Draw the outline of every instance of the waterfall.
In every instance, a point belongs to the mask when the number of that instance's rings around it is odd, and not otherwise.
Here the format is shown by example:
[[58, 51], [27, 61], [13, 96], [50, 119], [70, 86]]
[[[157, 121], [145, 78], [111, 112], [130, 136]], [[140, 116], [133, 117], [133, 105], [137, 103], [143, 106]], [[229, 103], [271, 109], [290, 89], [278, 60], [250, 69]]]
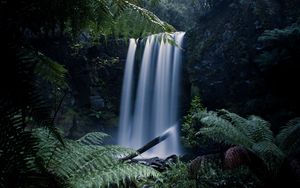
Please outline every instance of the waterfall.
[[167, 35], [163, 33], [147, 37], [142, 59], [140, 63], [140, 68], [137, 83], [133, 76], [137, 62], [135, 56], [137, 45], [135, 39], [130, 39], [130, 42], [127, 57], [123, 82], [121, 102], [118, 141], [120, 145], [137, 149], [145, 144], [153, 138], [160, 135], [169, 128], [173, 126], [171, 136], [165, 141], [159, 144], [141, 156], [156, 156], [165, 157], [172, 154], [180, 154], [178, 114], [179, 102], [179, 92], [182, 52], [181, 46], [183, 42], [184, 32], [177, 32], [170, 35], [176, 43], [175, 45], [165, 40]]
[[132, 94], [134, 66], [136, 47], [137, 47], [136, 40], [130, 38], [130, 42], [128, 51], [127, 55], [125, 71], [123, 80], [121, 101], [120, 114], [120, 120], [119, 127], [118, 142], [127, 144], [129, 143], [129, 139], [128, 135], [130, 135], [131, 129], [131, 116], [130, 111], [131, 113]]

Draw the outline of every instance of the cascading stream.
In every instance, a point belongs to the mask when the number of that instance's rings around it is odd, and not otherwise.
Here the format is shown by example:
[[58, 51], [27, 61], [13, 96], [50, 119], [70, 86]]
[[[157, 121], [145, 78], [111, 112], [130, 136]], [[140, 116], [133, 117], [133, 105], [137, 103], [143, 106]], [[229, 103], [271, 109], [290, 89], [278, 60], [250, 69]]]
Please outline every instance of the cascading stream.
[[172, 154], [180, 154], [178, 115], [179, 100], [180, 72], [181, 74], [182, 51], [181, 47], [183, 42], [184, 32], [177, 32], [170, 35], [175, 40], [176, 45], [170, 43], [162, 39], [167, 35], [163, 33], [149, 36], [145, 45], [137, 82], [133, 79], [135, 71], [134, 70], [138, 63], [135, 58], [137, 46], [135, 39], [130, 40], [125, 69], [121, 101], [118, 141], [120, 145], [137, 149], [142, 146], [154, 137], [158, 136], [168, 129], [173, 126], [174, 128], [168, 139], [153, 148], [142, 156], [154, 156], [165, 157]]

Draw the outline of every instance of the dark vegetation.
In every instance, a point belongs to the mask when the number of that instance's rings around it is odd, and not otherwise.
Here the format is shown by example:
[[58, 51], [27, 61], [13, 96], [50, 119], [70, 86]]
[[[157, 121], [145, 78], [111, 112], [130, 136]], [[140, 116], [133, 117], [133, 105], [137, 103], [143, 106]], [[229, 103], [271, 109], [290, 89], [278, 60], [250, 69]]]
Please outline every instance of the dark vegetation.
[[296, 96], [297, 92], [292, 91], [293, 85], [297, 83], [296, 75], [299, 70], [298, 57], [295, 52], [300, 46], [294, 43], [298, 40], [299, 34], [297, 30], [299, 27], [299, 1], [293, 1], [266, 0], [258, 1], [249, 1], [229, 0], [227, 1], [222, 1], [206, 13], [198, 18], [196, 26], [188, 32], [188, 46], [187, 55], [189, 66], [187, 67], [190, 74], [191, 92], [196, 94], [200, 93], [204, 105], [211, 109], [225, 108], [243, 115], [257, 114], [263, 117], [270, 121], [274, 126], [278, 126], [299, 114], [299, 100]]
[[[68, 171], [74, 173], [78, 166], [87, 168], [84, 173], [93, 173], [99, 177], [90, 182], [92, 186], [101, 185], [107, 185], [113, 182], [118, 184], [118, 180], [109, 175], [109, 179], [103, 178], [104, 173], [97, 173], [92, 170], [109, 169], [110, 164], [117, 168], [116, 160], [110, 155], [110, 159], [116, 161], [107, 161], [108, 156], [99, 157], [102, 155], [107, 155], [107, 151], [100, 151], [98, 146], [86, 148], [83, 152], [78, 148], [72, 157], [72, 147], [81, 147], [80, 145], [73, 145], [63, 138], [55, 125], [63, 113], [71, 114], [72, 127], [68, 136], [73, 138], [78, 136], [74, 133], [78, 126], [78, 120], [83, 121], [86, 116], [90, 116], [92, 112], [89, 107], [89, 92], [80, 93], [80, 91], [89, 90], [87, 83], [88, 62], [96, 61], [93, 65], [103, 66], [103, 69], [113, 65], [118, 60], [112, 57], [101, 58], [92, 54], [89, 60], [85, 55], [92, 50], [91, 46], [109, 41], [111, 36], [118, 37], [143, 36], [153, 32], [172, 31], [172, 27], [158, 19], [154, 14], [138, 6], [139, 1], [106, 1], [102, 0], [38, 1], [1, 1], [0, 11], [1, 15], [0, 20], [1, 42], [4, 47], [1, 51], [2, 62], [1, 79], [2, 90], [0, 99], [1, 109], [1, 129], [0, 154], [1, 164], [0, 187], [54, 187], [66, 185], [81, 187], [79, 183], [71, 183], [69, 179], [76, 174], [68, 175]], [[42, 134], [43, 139], [52, 139], [45, 142], [39, 140], [33, 130], [41, 131], [35, 127], [44, 127], [50, 131], [51, 135]], [[63, 167], [61, 161], [64, 153], [75, 160], [77, 155], [79, 162], [68, 160], [70, 167]], [[118, 176], [125, 184], [130, 171]], [[142, 27], [132, 27], [133, 20], [138, 18]], [[140, 172], [138, 168], [133, 167], [135, 173]], [[88, 150], [93, 153], [94, 157], [88, 154]], [[95, 154], [101, 161], [96, 162]], [[138, 173], [132, 177], [136, 177], [142, 175]], [[94, 116], [99, 117], [98, 110]], [[97, 168], [97, 164], [105, 165]], [[54, 150], [58, 150], [57, 157]], [[99, 181], [102, 177], [104, 182]], [[83, 172], [78, 171], [81, 176]], [[71, 118], [66, 115], [66, 119]]]
[[[0, 81], [1, 88], [0, 99], [0, 187], [181, 187], [300, 187], [300, 94], [298, 89], [300, 66], [300, 4], [299, 0], [158, 0], [146, 1], [132, 0], [128, 1], [120, 0], [2, 0], [0, 4], [0, 39], [2, 47], [0, 51], [1, 58]], [[109, 144], [113, 143], [113, 139], [103, 139], [109, 136], [102, 132], [112, 134], [117, 127], [123, 70], [129, 37], [140, 38], [153, 33], [175, 31], [174, 27], [187, 32], [186, 37], [182, 100], [182, 116], [181, 141], [185, 148], [187, 154], [179, 157], [176, 161], [167, 162], [167, 170], [160, 172], [150, 167], [136, 163], [123, 162], [117, 158], [132, 155], [136, 151]]]

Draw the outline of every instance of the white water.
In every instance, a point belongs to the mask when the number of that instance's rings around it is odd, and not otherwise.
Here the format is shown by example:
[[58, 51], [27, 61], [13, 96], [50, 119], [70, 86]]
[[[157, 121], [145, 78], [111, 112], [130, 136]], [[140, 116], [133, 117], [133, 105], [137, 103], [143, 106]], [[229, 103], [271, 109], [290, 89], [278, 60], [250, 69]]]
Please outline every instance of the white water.
[[133, 74], [134, 75], [136, 43], [134, 39], [131, 39], [127, 56], [123, 85], [121, 102], [118, 144], [136, 149], [141, 147], [155, 137], [160, 135], [169, 128], [173, 126], [170, 136], [164, 141], [142, 155], [147, 157], [154, 156], [165, 157], [172, 154], [180, 154], [180, 148], [178, 134], [179, 130], [178, 120], [180, 73], [182, 57], [181, 58], [182, 50], [180, 47], [183, 42], [184, 32], [177, 32], [171, 35], [178, 46], [169, 43], [163, 40], [158, 40], [163, 34], [148, 36], [144, 49], [142, 60], [140, 67], [138, 81], [136, 90], [133, 90], [134, 83]]
[[126, 64], [124, 76], [123, 80], [122, 95], [121, 101], [120, 116], [120, 118], [118, 140], [119, 143], [128, 143], [129, 139], [128, 135], [130, 135], [131, 129], [131, 111], [132, 95], [134, 67], [135, 55], [137, 44], [136, 45], [136, 40], [132, 39], [130, 39], [129, 49], [128, 50]]

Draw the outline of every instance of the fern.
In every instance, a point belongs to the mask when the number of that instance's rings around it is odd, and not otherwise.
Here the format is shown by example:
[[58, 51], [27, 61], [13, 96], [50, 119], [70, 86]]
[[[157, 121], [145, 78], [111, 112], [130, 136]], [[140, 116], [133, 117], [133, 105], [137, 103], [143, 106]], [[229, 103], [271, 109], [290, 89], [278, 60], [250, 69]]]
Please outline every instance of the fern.
[[88, 145], [101, 145], [103, 143], [103, 139], [107, 137], [108, 137], [108, 135], [104, 133], [100, 132], [91, 132], [93, 133], [89, 133], [77, 140], [78, 142]]
[[157, 25], [161, 27], [164, 31], [169, 32], [171, 32], [175, 30], [173, 27], [165, 22], [161, 21], [157, 16], [148, 10], [135, 5], [131, 3], [127, 2], [128, 7], [134, 10], [136, 10], [139, 14], [143, 16], [152, 23]]
[[60, 135], [58, 134], [53, 126], [53, 122], [52, 109], [48, 102], [48, 98], [42, 94], [41, 85], [38, 84], [34, 71], [37, 61], [32, 51], [22, 48], [9, 47], [5, 52], [7, 51], [6, 58], [7, 56], [10, 61], [7, 68], [1, 70], [2, 72], [7, 71], [9, 76], [6, 80], [2, 79], [1, 80], [6, 83], [3, 85], [5, 89], [0, 93], [0, 137], [1, 163], [0, 167], [1, 171], [0, 178], [2, 182], [0, 184], [10, 187], [15, 187], [27, 180], [28, 174], [32, 172], [34, 165], [32, 158], [35, 158], [37, 142], [35, 138], [33, 138], [28, 129], [32, 127], [39, 126], [47, 127], [55, 135], [57, 139], [62, 141]]
[[273, 133], [270, 128], [270, 123], [257, 116], [253, 116], [253, 115], [248, 117], [248, 121], [249, 123], [247, 127], [249, 132], [249, 136], [256, 142], [264, 142], [262, 141], [273, 142], [274, 140]]
[[248, 131], [247, 126], [248, 122], [247, 119], [243, 118], [238, 115], [234, 113], [232, 113], [224, 109], [222, 109], [218, 111], [218, 115], [219, 114], [221, 118], [225, 119], [232, 123], [233, 126], [243, 133], [243, 134], [248, 135]]
[[122, 185], [126, 185], [129, 181], [133, 181], [139, 177], [159, 176], [159, 173], [153, 170], [149, 170], [149, 167], [144, 166], [136, 164], [131, 164], [117, 163], [111, 165], [111, 168], [106, 168], [106, 169], [102, 171], [98, 170], [99, 171], [89, 173], [89, 174], [82, 178], [77, 177], [73, 178], [70, 182], [70, 186], [73, 187], [108, 187], [113, 185], [117, 185], [118, 187]]
[[[176, 30], [172, 26], [161, 20], [154, 14], [150, 11], [139, 6], [140, 2], [139, 0], [132, 0], [128, 1], [124, 0], [114, 0], [110, 1], [102, 0], [89, 0], [92, 5], [90, 9], [91, 13], [91, 19], [83, 21], [86, 23], [84, 27], [81, 27], [82, 29], [91, 33], [91, 35], [97, 38], [101, 35], [107, 36], [122, 37], [128, 38], [131, 37], [139, 37], [149, 35], [150, 33], [169, 32]], [[103, 9], [104, 11], [98, 11]], [[99, 12], [103, 13], [99, 15]]]
[[44, 163], [43, 165], [47, 172], [55, 176], [57, 180], [63, 185], [69, 187], [107, 187], [113, 185], [125, 185], [129, 182], [134, 180], [138, 177], [146, 177], [151, 176], [158, 177], [160, 173], [149, 167], [137, 164], [130, 164], [121, 162], [118, 157], [130, 154], [135, 151], [117, 146], [105, 146], [99, 145], [104, 137], [108, 135], [101, 133], [90, 133], [76, 141], [72, 140], [64, 140], [65, 147], [59, 142], [45, 129], [34, 129], [34, 134], [39, 140], [39, 150], [37, 153], [38, 158], [41, 158]]
[[107, 36], [112, 36], [120, 38], [125, 38], [135, 37], [135, 38], [148, 36], [153, 33], [170, 32], [176, 31], [173, 27], [167, 23], [161, 20], [154, 14], [148, 10], [141, 7], [131, 2], [123, 1], [121, 10], [113, 17], [116, 17], [112, 20], [104, 23], [104, 25], [99, 25], [96, 23], [91, 23], [92, 31], [94, 31], [93, 36], [98, 36], [101, 34]]
[[[80, 151], [90, 153], [90, 157], [99, 153], [110, 151], [105, 155], [116, 156], [121, 149], [114, 147], [104, 147], [108, 150], [101, 150], [100, 146], [95, 150], [94, 145], [88, 145], [75, 141], [68, 141], [63, 145], [64, 142], [59, 133], [54, 126], [55, 115], [59, 107], [55, 106], [54, 111], [49, 98], [49, 93], [44, 92], [46, 87], [36, 78], [38, 77], [52, 84], [57, 88], [64, 89], [68, 87], [65, 80], [67, 73], [66, 69], [61, 65], [53, 61], [45, 55], [30, 47], [33, 40], [51, 36], [53, 37], [61, 34], [68, 38], [66, 43], [77, 41], [78, 34], [84, 31], [93, 32], [96, 39], [101, 34], [106, 34], [103, 32], [107, 28], [112, 28], [117, 19], [120, 15], [132, 6], [127, 3], [135, 3], [137, 7], [138, 1], [134, 0], [127, 1], [123, 0], [67, 0], [63, 1], [55, 0], [31, 1], [20, 0], [16, 5], [16, 1], [7, 1], [1, 3], [0, 10], [1, 14], [0, 21], [1, 33], [0, 37], [2, 43], [5, 48], [1, 52], [2, 59], [6, 59], [1, 70], [0, 79], [3, 90], [0, 95], [0, 132], [0, 186], [16, 187], [17, 183], [21, 184], [20, 178], [25, 177], [33, 165], [40, 172], [47, 172], [54, 175], [59, 178], [63, 176], [55, 171], [52, 165], [64, 165], [60, 162], [64, 160], [56, 155], [69, 156], [66, 154], [60, 154], [68, 151], [75, 157], [63, 162], [79, 162], [74, 160], [86, 160]], [[48, 129], [44, 134], [45, 137], [38, 142], [24, 129], [30, 129], [39, 126], [47, 127]], [[142, 8], [136, 11], [140, 16], [143, 12], [143, 18], [148, 19], [150, 24], [159, 27], [160, 20]], [[148, 32], [155, 31], [150, 26]], [[36, 160], [30, 160], [32, 154]], [[36, 156], [35, 152], [37, 147], [39, 149]], [[73, 36], [70, 41], [69, 35]], [[112, 156], [110, 159], [117, 160]], [[49, 129], [51, 133], [49, 136]], [[62, 168], [56, 168], [62, 170]]]
[[292, 156], [300, 152], [299, 147], [300, 149], [300, 118], [296, 118], [289, 121], [286, 126], [284, 126], [276, 137], [276, 141], [279, 146], [287, 155]]
[[225, 143], [231, 145], [243, 145], [247, 148], [251, 148], [251, 147], [253, 143], [252, 139], [250, 138], [245, 134], [237, 128], [230, 122], [227, 120], [217, 116], [218, 115], [210, 115], [206, 117], [205, 117], [200, 120], [204, 127], [200, 129], [199, 134], [202, 134], [207, 136], [217, 142]]
[[34, 53], [33, 55], [33, 59], [34, 57], [37, 61], [37, 63], [35, 67], [35, 74], [40, 76], [43, 80], [47, 81], [57, 88], [64, 89], [68, 88], [68, 84], [66, 80], [66, 76], [68, 72], [64, 67], [64, 66], [55, 62], [48, 57], [43, 54], [39, 52], [35, 55]]
[[265, 141], [261, 142], [259, 142], [254, 144], [252, 147], [252, 151], [260, 157], [264, 162], [272, 173], [277, 173], [273, 170], [278, 170], [282, 163], [285, 157], [285, 155], [280, 149], [278, 146], [271, 142]]
[[273, 140], [273, 134], [271, 130], [270, 129], [270, 123], [257, 116], [251, 115], [253, 116], [250, 116], [246, 119], [234, 113], [232, 113], [224, 109], [217, 111], [220, 116], [220, 117], [226, 119], [231, 122], [232, 125], [241, 132], [247, 136], [254, 142], [264, 141], [268, 141], [272, 142]]
[[282, 164], [285, 155], [279, 147], [274, 143], [274, 139], [272, 131], [270, 129], [270, 124], [266, 121], [259, 117], [255, 116], [250, 116], [246, 119], [239, 116], [237, 114], [231, 113], [225, 110], [221, 110], [217, 113], [212, 113], [207, 116], [200, 119], [200, 121], [204, 126], [198, 133], [206, 136], [217, 142], [226, 144], [231, 145], [237, 145], [242, 146], [249, 151], [251, 151], [259, 157], [264, 161], [269, 170], [276, 169], [277, 166]]
[[21, 114], [19, 110], [15, 109], [5, 102], [0, 100], [1, 107], [0, 108], [0, 187], [16, 187], [20, 185], [26, 181], [28, 173], [29, 173], [33, 170], [32, 161], [36, 151], [34, 147], [35, 147], [36, 141], [34, 137], [29, 132], [24, 130], [25, 125]]

